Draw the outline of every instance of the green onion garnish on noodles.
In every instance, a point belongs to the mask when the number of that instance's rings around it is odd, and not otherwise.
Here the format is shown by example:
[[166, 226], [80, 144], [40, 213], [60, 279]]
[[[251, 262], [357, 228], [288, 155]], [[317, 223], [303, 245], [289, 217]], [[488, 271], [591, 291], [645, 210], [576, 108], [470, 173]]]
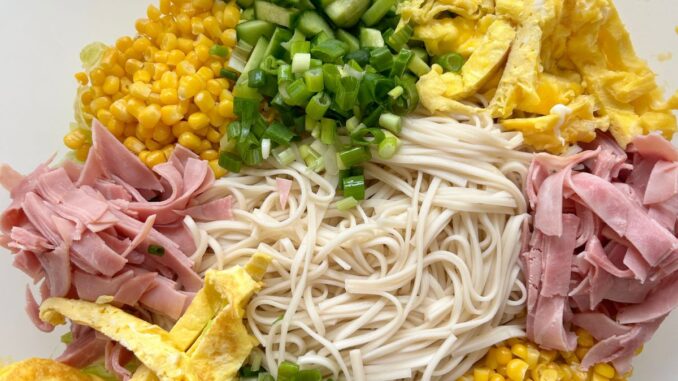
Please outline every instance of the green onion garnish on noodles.
[[210, 48], [209, 53], [210, 55], [217, 56], [224, 58], [226, 58], [227, 57], [229, 53], [229, 49], [223, 45], [215, 44]]
[[343, 193], [345, 197], [351, 197], [357, 200], [363, 200], [365, 197], [365, 183], [364, 176], [359, 175], [355, 176], [347, 177], [343, 179]]
[[278, 369], [278, 376], [277, 381], [296, 381], [296, 377], [299, 372], [299, 367], [297, 364], [287, 361], [283, 361], [280, 365]]
[[165, 254], [165, 250], [163, 246], [151, 244], [152, 245], [149, 245], [147, 250], [149, 254], [157, 256], [162, 256]]

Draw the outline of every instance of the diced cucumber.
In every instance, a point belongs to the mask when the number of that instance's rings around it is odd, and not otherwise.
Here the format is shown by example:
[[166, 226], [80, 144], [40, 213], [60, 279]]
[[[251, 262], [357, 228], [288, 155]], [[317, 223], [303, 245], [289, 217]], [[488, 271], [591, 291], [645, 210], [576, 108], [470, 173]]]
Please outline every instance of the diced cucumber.
[[270, 40], [270, 42], [264, 56], [266, 57], [271, 56], [279, 59], [283, 59], [285, 55], [286, 51], [282, 44], [288, 41], [292, 38], [292, 33], [287, 29], [281, 27], [277, 27]]
[[312, 37], [322, 32], [326, 34], [330, 37], [335, 37], [331, 27], [327, 23], [319, 14], [313, 11], [303, 11], [297, 20], [296, 27], [303, 33], [308, 37]]
[[372, 26], [378, 23], [396, 3], [396, 0], [376, 0], [362, 16], [361, 18], [366, 26]]
[[236, 2], [242, 9], [249, 8], [253, 5], [254, 1], [255, 0], [236, 0]]
[[368, 28], [360, 28], [359, 41], [360, 39], [360, 47], [365, 48], [378, 48], [384, 46], [384, 40], [382, 35], [380, 31], [376, 29]]
[[241, 14], [241, 19], [244, 20], [253, 20], [255, 19], [254, 10], [253, 8], [248, 8], [244, 10], [243, 10]]
[[290, 4], [294, 7], [301, 10], [305, 10], [314, 9], [316, 8], [314, 4], [311, 0], [289, 0]]
[[267, 21], [288, 28], [293, 24], [299, 12], [296, 8], [285, 8], [266, 1], [256, 0], [254, 3], [255, 14], [257, 19]]
[[360, 49], [360, 43], [358, 39], [350, 33], [342, 29], [338, 29], [336, 33], [336, 38], [344, 43], [348, 46], [349, 52], [353, 52]]
[[238, 40], [242, 40], [251, 45], [255, 45], [261, 36], [262, 37], [271, 38], [275, 30], [275, 26], [267, 21], [259, 20], [252, 20], [240, 23], [235, 27]]
[[258, 68], [264, 57], [269, 44], [269, 41], [264, 37], [260, 37], [255, 46], [246, 65], [241, 74], [238, 80], [238, 83], [242, 82], [246, 78], [249, 71], [253, 69]]
[[370, 4], [370, 0], [336, 0], [324, 8], [325, 12], [334, 23], [338, 26], [344, 28], [352, 27], [359, 21], [361, 16], [368, 8]]

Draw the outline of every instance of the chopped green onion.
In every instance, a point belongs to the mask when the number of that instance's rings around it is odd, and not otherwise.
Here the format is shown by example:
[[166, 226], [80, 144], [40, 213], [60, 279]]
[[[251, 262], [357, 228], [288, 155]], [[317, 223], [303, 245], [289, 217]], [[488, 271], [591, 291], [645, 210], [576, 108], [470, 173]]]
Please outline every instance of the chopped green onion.
[[282, 146], [288, 146], [295, 135], [288, 129], [280, 123], [274, 122], [267, 128], [263, 135], [264, 138], [269, 139], [274, 142]]
[[232, 80], [236, 80], [238, 77], [238, 73], [232, 70], [226, 69], [227, 68], [223, 68], [221, 69], [220, 70], [220, 76], [224, 78]]
[[308, 70], [309, 70], [310, 66], [311, 55], [308, 53], [297, 53], [293, 55], [292, 64], [292, 72], [298, 74], [303, 73]]
[[291, 147], [286, 147], [280, 146], [272, 151], [273, 156], [276, 160], [281, 166], [287, 166], [294, 162], [296, 158], [294, 151]]
[[375, 0], [372, 4], [368, 10], [363, 14], [361, 19], [367, 26], [371, 26], [379, 22], [386, 14], [395, 4], [397, 0]]
[[320, 120], [313, 117], [307, 114], [305, 116], [305, 124], [304, 122], [305, 131], [310, 132], [320, 125]]
[[321, 60], [313, 58], [311, 58], [310, 63], [310, 68], [313, 69], [318, 68], [322, 69], [323, 62]]
[[371, 111], [369, 115], [363, 119], [362, 123], [366, 126], [370, 127], [377, 126], [379, 122], [380, 117], [384, 111], [384, 107], [380, 105], [379, 105]]
[[320, 130], [321, 128], [320, 137], [320, 141], [325, 144], [330, 145], [335, 143], [336, 139], [337, 129], [335, 120], [326, 118], [322, 118], [321, 123]]
[[336, 93], [340, 90], [341, 86], [341, 74], [337, 66], [332, 64], [324, 64], [322, 70], [323, 68], [323, 73], [324, 87], [330, 91]]
[[370, 65], [379, 72], [385, 71], [391, 67], [393, 63], [393, 57], [388, 47], [381, 47], [375, 49], [370, 52]]
[[62, 343], [67, 345], [71, 343], [73, 340], [72, 332], [69, 331], [61, 336], [60, 339], [60, 340]]
[[164, 256], [165, 252], [165, 250], [163, 246], [151, 244], [151, 245], [148, 246], [147, 251], [150, 254], [156, 256]]
[[261, 69], [258, 68], [253, 70], [249, 71], [248, 76], [248, 81], [247, 83], [249, 87], [256, 88], [260, 88], [265, 86], [266, 82], [265, 72]]
[[414, 28], [409, 24], [405, 24], [392, 34], [386, 39], [387, 44], [395, 51], [398, 52], [406, 46], [413, 34]]
[[278, 67], [286, 62], [277, 59], [273, 56], [266, 56], [260, 65], [259, 68], [268, 74], [273, 75], [277, 75]]
[[401, 49], [400, 51], [394, 60], [393, 65], [391, 68], [390, 75], [392, 77], [399, 77], [403, 75], [408, 65], [414, 54], [411, 50], [405, 49]]
[[242, 130], [241, 126], [240, 121], [232, 121], [228, 126], [228, 131], [227, 136], [231, 139], [238, 139], [240, 136]]
[[360, 124], [360, 120], [355, 116], [353, 116], [346, 121], [346, 127], [348, 130], [351, 133], [357, 129]]
[[249, 166], [253, 166], [257, 165], [262, 162], [263, 158], [261, 146], [255, 146], [249, 145], [245, 148], [239, 150], [242, 158], [243, 163]]
[[365, 197], [365, 181], [364, 176], [360, 175], [356, 176], [346, 177], [342, 179], [343, 187], [343, 191], [344, 197], [352, 197], [356, 200], [363, 200]]
[[379, 144], [377, 151], [378, 156], [383, 159], [387, 160], [392, 158], [395, 154], [400, 145], [400, 140], [395, 136], [390, 134], [384, 138]]
[[434, 63], [438, 64], [447, 72], [459, 72], [464, 64], [464, 57], [457, 53], [448, 53], [441, 56], [439, 56], [434, 59]]
[[251, 367], [247, 365], [240, 367], [239, 373], [241, 377], [254, 377], [258, 375], [259, 374], [258, 370], [256, 371], [252, 369], [251, 368]]
[[291, 66], [288, 64], [281, 64], [278, 68], [277, 70], [278, 84], [280, 84], [288, 81], [292, 81], [294, 78]]
[[259, 373], [257, 381], [275, 381], [274, 377], [268, 373], [264, 373], [266, 372], [262, 373]]
[[341, 78], [341, 87], [337, 92], [335, 101], [340, 110], [346, 111], [351, 110], [355, 102], [356, 102], [359, 89], [360, 81], [354, 77], [349, 76]]
[[228, 56], [229, 52], [229, 49], [223, 45], [215, 44], [210, 48], [209, 53], [211, 55], [220, 57], [224, 58]]
[[344, 211], [355, 208], [358, 204], [358, 202], [355, 198], [351, 197], [346, 197], [336, 202], [336, 206], [339, 211]]
[[311, 45], [309, 41], [305, 41], [301, 40], [302, 41], [292, 41], [290, 47], [290, 55], [293, 56], [299, 53], [310, 53]]
[[336, 62], [343, 56], [348, 52], [348, 46], [343, 42], [336, 39], [329, 39], [319, 43], [318, 45], [311, 49], [311, 53], [313, 57], [321, 60], [324, 62], [332, 63]]
[[384, 132], [378, 128], [363, 128], [357, 130], [351, 134], [351, 140], [355, 145], [364, 146], [375, 145], [380, 144], [384, 140], [385, 136]]
[[262, 158], [263, 160], [267, 160], [270, 154], [271, 148], [271, 139], [265, 138], [264, 137], [261, 141], [261, 148]]
[[378, 48], [384, 46], [384, 40], [382, 35], [380, 31], [376, 29], [368, 28], [360, 28], [359, 39], [361, 48]]
[[338, 153], [338, 157], [340, 161], [344, 167], [349, 168], [353, 166], [361, 164], [371, 159], [370, 151], [362, 147], [354, 147]]
[[419, 57], [415, 55], [410, 61], [407, 68], [413, 73], [419, 77], [423, 76], [431, 70], [431, 69], [427, 63]]
[[404, 90], [402, 86], [397, 86], [387, 93], [391, 98], [395, 98], [394, 99], [399, 97], [403, 94]]
[[370, 52], [366, 49], [359, 49], [349, 53], [344, 57], [345, 61], [354, 61], [358, 64], [363, 67], [369, 63], [370, 56]]
[[281, 93], [285, 102], [286, 103], [293, 106], [300, 106], [305, 104], [310, 99], [313, 94], [307, 88], [303, 79], [300, 78], [280, 88]]
[[219, 158], [218, 162], [221, 167], [231, 172], [238, 173], [240, 172], [242, 165], [242, 160], [232, 153], [228, 152], [221, 152]]
[[317, 93], [323, 90], [324, 86], [323, 73], [321, 68], [312, 68], [304, 73], [304, 77], [306, 85], [309, 91]]
[[319, 120], [325, 115], [331, 104], [331, 100], [329, 96], [323, 92], [318, 93], [311, 98], [306, 107], [306, 114], [312, 118]]
[[313, 369], [308, 369], [304, 370], [300, 370], [297, 374], [294, 379], [296, 381], [322, 381], [322, 376], [320, 372], [320, 371]]
[[277, 381], [294, 381], [296, 376], [299, 372], [299, 367], [297, 364], [287, 361], [283, 361], [280, 365], [278, 369], [278, 374]]
[[379, 125], [384, 128], [395, 134], [400, 134], [402, 127], [402, 118], [397, 115], [389, 113], [383, 113], [379, 118]]

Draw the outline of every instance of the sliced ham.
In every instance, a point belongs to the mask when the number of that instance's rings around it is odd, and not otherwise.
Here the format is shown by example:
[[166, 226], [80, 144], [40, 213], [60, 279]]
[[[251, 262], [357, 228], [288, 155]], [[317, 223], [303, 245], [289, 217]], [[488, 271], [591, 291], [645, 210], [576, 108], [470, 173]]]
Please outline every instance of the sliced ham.
[[103, 357], [107, 340], [98, 337], [93, 329], [77, 325], [74, 325], [72, 329], [73, 341], [67, 346], [65, 350], [56, 360], [68, 365], [78, 368], [82, 368]]
[[293, 183], [291, 180], [282, 178], [276, 178], [276, 184], [279, 195], [281, 209], [285, 209]]
[[664, 318], [678, 306], [678, 239], [675, 234], [678, 217], [678, 152], [664, 139], [655, 135], [637, 138], [625, 152], [607, 135], [600, 135], [586, 150], [572, 157], [554, 157], [544, 154], [537, 155], [530, 166], [525, 187], [534, 218], [530, 238], [521, 255], [527, 286], [527, 335], [541, 346], [571, 352], [576, 346], [576, 339], [571, 331], [572, 324], [589, 331], [599, 342], [592, 347], [581, 363], [586, 368], [600, 362], [612, 362], [621, 373], [627, 371], [636, 349], [649, 339]]
[[112, 341], [106, 342], [105, 351], [105, 368], [120, 380], [124, 381], [128, 381], [132, 376], [131, 372], [123, 366], [131, 359], [131, 355], [120, 343]]
[[[66, 161], [61, 167], [49, 168], [50, 161], [39, 166], [30, 174], [23, 176], [6, 166], [0, 167], [0, 183], [10, 191], [11, 204], [0, 216], [0, 243], [11, 250], [15, 266], [29, 275], [40, 288], [42, 299], [54, 296], [73, 297], [93, 301], [104, 295], [113, 297], [113, 303], [133, 311], [140, 316], [151, 316], [149, 311], [165, 316], [169, 322], [180, 317], [194, 292], [202, 287], [202, 279], [193, 269], [193, 263], [189, 257], [195, 250], [195, 241], [183, 220], [185, 215], [203, 221], [232, 218], [232, 201], [231, 197], [216, 199], [203, 195], [215, 181], [208, 163], [179, 145], [167, 162], [150, 169], [128, 150], [105, 128], [95, 121], [92, 128], [93, 145], [84, 165]], [[84, 366], [103, 355], [105, 341], [95, 339], [92, 331], [76, 340], [78, 347], [69, 346], [61, 359], [73, 365]], [[47, 331], [53, 329], [38, 319], [38, 303], [28, 290], [25, 309], [38, 328]], [[165, 249], [162, 257], [149, 254], [150, 245], [159, 245]], [[116, 361], [110, 363], [117, 373], [124, 361]], [[111, 348], [111, 360], [120, 354]]]

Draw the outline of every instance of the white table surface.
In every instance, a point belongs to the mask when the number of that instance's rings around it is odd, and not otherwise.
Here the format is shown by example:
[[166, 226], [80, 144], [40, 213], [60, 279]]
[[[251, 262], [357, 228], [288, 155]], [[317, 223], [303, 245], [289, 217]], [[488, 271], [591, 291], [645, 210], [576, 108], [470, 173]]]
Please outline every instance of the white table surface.
[[[72, 75], [80, 69], [79, 54], [81, 47], [92, 41], [114, 42], [117, 37], [134, 33], [134, 21], [145, 14], [145, 9], [151, 0], [51, 0], [17, 1], [1, 0], [0, 27], [0, 162], [9, 163], [22, 172], [28, 172], [54, 152], [65, 153], [61, 140], [72, 118], [72, 106], [76, 85]], [[622, 17], [630, 28], [638, 53], [648, 60], [659, 75], [660, 84], [672, 93], [678, 86], [678, 35], [675, 29], [678, 24], [678, 6], [675, 0], [617, 0]], [[0, 358], [21, 359], [32, 356], [49, 356], [57, 354], [63, 349], [56, 334], [44, 334], [35, 329], [24, 314], [24, 289], [28, 278], [11, 266], [10, 256], [4, 249], [0, 251]], [[652, 381], [678, 379], [678, 363], [675, 359], [675, 345], [678, 340], [678, 312], [670, 316], [635, 362], [634, 380]], [[0, 191], [0, 207], [8, 204], [8, 198], [5, 192]], [[667, 53], [672, 53], [673, 59], [666, 60]]]

